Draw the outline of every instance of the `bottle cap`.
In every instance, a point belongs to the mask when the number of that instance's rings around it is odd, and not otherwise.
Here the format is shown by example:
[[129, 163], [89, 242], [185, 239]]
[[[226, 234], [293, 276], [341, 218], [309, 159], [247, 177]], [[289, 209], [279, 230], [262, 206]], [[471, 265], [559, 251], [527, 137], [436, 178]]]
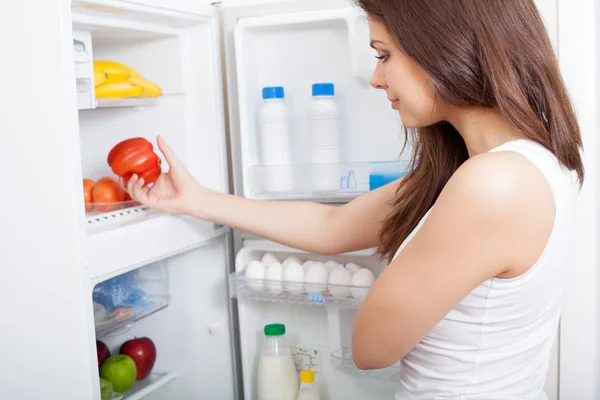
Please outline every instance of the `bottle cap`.
[[302, 370], [300, 374], [300, 379], [302, 383], [313, 383], [315, 374], [313, 370]]
[[312, 95], [315, 96], [334, 96], [335, 92], [335, 88], [333, 83], [316, 83], [312, 85]]
[[284, 97], [284, 88], [280, 86], [276, 86], [274, 87], [264, 87], [262, 93], [263, 100], [264, 99], [283, 99]]
[[282, 324], [269, 324], [271, 325], [266, 325], [264, 328], [264, 332], [266, 336], [279, 336], [284, 335], [286, 330], [284, 325]]

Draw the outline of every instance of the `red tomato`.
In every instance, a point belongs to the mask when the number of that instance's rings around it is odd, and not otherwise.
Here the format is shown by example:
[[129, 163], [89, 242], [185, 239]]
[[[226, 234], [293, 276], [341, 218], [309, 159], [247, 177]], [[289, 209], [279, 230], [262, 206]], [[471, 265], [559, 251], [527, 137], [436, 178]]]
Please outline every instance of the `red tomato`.
[[124, 202], [125, 198], [125, 192], [114, 178], [110, 177], [102, 177], [96, 184], [93, 189], [92, 193], [93, 203], [105, 203], [103, 204], [96, 204], [95, 206], [98, 211], [107, 212], [113, 211], [118, 209], [120, 205], [112, 203]]
[[92, 197], [92, 191], [95, 184], [96, 183], [92, 180], [85, 178], [87, 179], [83, 179], [84, 198], [86, 211], [91, 211], [93, 207], [90, 203], [92, 203], [93, 202]]

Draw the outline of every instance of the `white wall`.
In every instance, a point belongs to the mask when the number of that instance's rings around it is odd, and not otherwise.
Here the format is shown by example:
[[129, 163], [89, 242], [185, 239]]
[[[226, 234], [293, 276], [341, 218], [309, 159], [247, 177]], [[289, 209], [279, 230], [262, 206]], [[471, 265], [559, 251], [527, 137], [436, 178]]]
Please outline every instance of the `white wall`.
[[574, 399], [589, 400], [598, 399], [598, 368], [597, 361], [599, 340], [598, 331], [599, 324], [598, 313], [598, 258], [596, 247], [598, 240], [597, 226], [598, 216], [598, 179], [596, 175], [598, 146], [597, 139], [599, 124], [597, 115], [599, 100], [597, 71], [598, 67], [597, 54], [600, 42], [597, 38], [597, 24], [600, 20], [597, 8], [597, 0], [559, 0], [559, 54], [561, 70], [574, 103], [582, 132], [585, 149], [586, 183], [581, 194], [578, 206], [578, 228], [574, 258], [571, 266], [572, 276], [561, 323], [561, 347], [560, 398], [566, 400]]

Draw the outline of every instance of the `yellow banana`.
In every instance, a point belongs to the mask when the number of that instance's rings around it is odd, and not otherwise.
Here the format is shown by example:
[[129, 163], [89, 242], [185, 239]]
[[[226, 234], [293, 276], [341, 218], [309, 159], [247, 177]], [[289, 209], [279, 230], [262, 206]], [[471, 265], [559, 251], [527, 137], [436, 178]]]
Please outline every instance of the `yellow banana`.
[[130, 77], [128, 82], [134, 85], [142, 88], [142, 92], [141, 97], [149, 97], [153, 98], [158, 97], [162, 95], [162, 91], [160, 87], [153, 83], [140, 77]]
[[106, 82], [108, 78], [107, 74], [103, 71], [95, 70], [94, 73], [94, 83], [96, 87]]
[[140, 76], [139, 73], [130, 67], [124, 64], [115, 61], [107, 60], [95, 60], [94, 65], [101, 69], [110, 70], [121, 71], [130, 75], [131, 76]]
[[127, 81], [130, 77], [135, 76], [139, 76], [139, 74], [135, 71], [129, 67], [123, 64], [113, 61], [98, 60], [94, 62], [94, 71], [101, 72], [102, 71], [106, 73], [108, 78], [108, 82], [123, 82]]
[[140, 96], [142, 92], [142, 88], [138, 86], [133, 85], [127, 82], [123, 82], [113, 83], [107, 82], [95, 88], [96, 98], [124, 98]]

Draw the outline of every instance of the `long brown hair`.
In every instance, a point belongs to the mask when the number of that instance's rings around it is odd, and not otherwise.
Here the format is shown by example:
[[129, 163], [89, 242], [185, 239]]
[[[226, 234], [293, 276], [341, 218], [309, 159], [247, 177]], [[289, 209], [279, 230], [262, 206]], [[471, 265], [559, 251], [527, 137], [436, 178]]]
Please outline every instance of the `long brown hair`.
[[[354, 0], [370, 17], [383, 23], [405, 53], [412, 58], [427, 72], [440, 100], [459, 107], [482, 107], [495, 109], [527, 139], [537, 142], [551, 151], [564, 166], [578, 174], [580, 186], [583, 182], [584, 170], [580, 153], [582, 142], [577, 121], [568, 95], [545, 27], [533, 0]], [[376, 253], [391, 260], [398, 248], [433, 204], [451, 176], [469, 157], [464, 141], [456, 129], [446, 121], [416, 130], [405, 129], [406, 136], [413, 144], [412, 164], [409, 173], [404, 177], [393, 203], [393, 210], [385, 222], [380, 234], [380, 245]]]

